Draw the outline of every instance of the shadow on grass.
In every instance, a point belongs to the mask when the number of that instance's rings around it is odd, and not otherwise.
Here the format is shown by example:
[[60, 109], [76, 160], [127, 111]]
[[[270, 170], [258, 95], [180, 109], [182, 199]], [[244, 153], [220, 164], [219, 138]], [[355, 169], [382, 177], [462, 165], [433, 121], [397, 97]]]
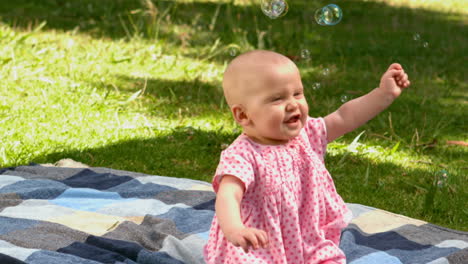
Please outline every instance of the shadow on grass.
[[98, 166], [109, 167], [117, 169], [136, 171], [144, 173], [196, 179], [200, 180], [209, 181], [216, 167], [223, 144], [228, 144], [234, 140], [236, 135], [217, 132], [208, 132], [190, 127], [179, 127], [161, 135], [158, 135], [150, 139], [140, 140], [131, 140], [123, 141], [105, 146], [100, 148], [88, 149], [81, 151], [76, 151], [72, 150], [54, 153], [39, 157], [34, 158], [33, 162], [40, 163], [56, 162], [58, 160], [66, 157], [74, 159], [95, 167]]
[[[385, 66], [396, 59], [403, 59], [411, 63], [416, 57], [424, 62], [439, 63], [447, 74], [458, 69], [459, 63], [445, 63], [443, 55], [465, 47], [467, 26], [450, 17], [464, 17], [460, 14], [449, 14], [421, 9], [388, 6], [384, 3], [356, 0], [336, 1], [345, 12], [341, 23], [333, 27], [318, 26], [313, 19], [313, 14], [323, 3], [307, 1], [295, 1], [290, 3], [288, 14], [280, 19], [272, 20], [264, 16], [257, 4], [241, 6], [228, 3], [161, 1], [154, 1], [154, 10], [145, 6], [144, 1], [126, 0], [86, 0], [80, 1], [38, 0], [34, 1], [19, 0], [4, 2], [0, 7], [0, 20], [15, 27], [26, 29], [43, 21], [47, 21], [46, 28], [67, 31], [75, 30], [92, 36], [119, 39], [136, 35], [150, 40], [161, 39], [165, 44], [172, 43], [182, 48], [191, 48], [186, 53], [196, 58], [200, 56], [200, 47], [211, 48], [217, 38], [225, 45], [232, 43], [245, 47], [273, 49], [281, 53], [298, 56], [302, 47], [310, 49], [314, 62], [320, 64], [329, 64], [331, 55], [346, 58], [353, 57], [348, 66], [360, 67], [363, 63], [375, 67], [380, 65]], [[431, 52], [422, 52], [424, 42], [428, 42]], [[414, 48], [408, 48], [409, 45], [400, 45], [401, 42], [415, 42]], [[225, 51], [225, 56], [217, 56], [212, 60], [224, 60], [229, 57]], [[415, 34], [419, 34], [421, 39], [418, 43], [412, 39]]]
[[[362, 95], [378, 85], [378, 79], [391, 62], [398, 61], [404, 65], [413, 80], [412, 87], [387, 110], [361, 129], [384, 135], [389, 129], [389, 111], [394, 119], [394, 133], [402, 138], [408, 147], [416, 128], [423, 143], [443, 135], [455, 139], [466, 134], [465, 106], [456, 102], [443, 103], [437, 98], [451, 98], [466, 101], [466, 76], [464, 72], [467, 50], [467, 26], [451, 19], [446, 14], [419, 9], [397, 8], [380, 3], [357, 1], [336, 1], [344, 10], [343, 22], [334, 27], [320, 27], [313, 22], [311, 16], [321, 3], [306, 1], [290, 1], [290, 11], [285, 17], [277, 20], [270, 20], [263, 15], [257, 6], [233, 6], [229, 4], [199, 3], [176, 3], [172, 1], [155, 1], [159, 14], [169, 11], [156, 26], [160, 27], [158, 39], [161, 45], [172, 45], [182, 51], [184, 56], [200, 59], [207, 58], [216, 53], [210, 52], [216, 40], [220, 38], [220, 47], [214, 47], [215, 52], [234, 42], [243, 49], [258, 48], [272, 49], [293, 57], [301, 69], [312, 67], [331, 70], [330, 76], [323, 78], [316, 74], [304, 74], [304, 82], [308, 88], [317, 80], [325, 84], [321, 90], [308, 93], [312, 116], [326, 115], [340, 106], [340, 96], [350, 90]], [[179, 128], [166, 135], [148, 140], [136, 140], [124, 141], [99, 148], [80, 151], [71, 150], [33, 158], [34, 163], [54, 162], [61, 158], [72, 158], [87, 164], [148, 173], [209, 180], [217, 163], [222, 144], [231, 142], [235, 136]], [[132, 0], [90, 0], [76, 1], [32, 0], [5, 1], [0, 6], [0, 20], [16, 28], [25, 29], [47, 20], [46, 29], [65, 31], [73, 30], [96, 37], [119, 39], [136, 35], [151, 42], [155, 39], [147, 30], [155, 32], [147, 23], [139, 24], [148, 17], [138, 15], [145, 11], [140, 2]], [[331, 173], [337, 176], [337, 186], [347, 201], [366, 204], [416, 217], [415, 212], [400, 212], [403, 203], [414, 203], [407, 210], [421, 207], [423, 196], [416, 189], [399, 182], [378, 181], [383, 173], [396, 172], [391, 179], [402, 179], [401, 173], [416, 175], [409, 180], [418, 183], [429, 172], [422, 170], [406, 171], [393, 163], [372, 164], [372, 175], [367, 186], [361, 187], [363, 171], [371, 161], [364, 159], [344, 167], [347, 171], [334, 170], [332, 164], [343, 157], [339, 155], [327, 160]], [[206, 110], [194, 110], [194, 116], [214, 108], [223, 99], [218, 86], [200, 81], [169, 81], [155, 78], [146, 80], [117, 75], [123, 92], [136, 93], [135, 83], [147, 82], [148, 110], [169, 116], [179, 108], [197, 108]], [[449, 221], [460, 228], [467, 222], [456, 222], [464, 216], [463, 204], [449, 201], [439, 215], [455, 215], [455, 219], [431, 221], [443, 225]], [[467, 152], [459, 148], [442, 149], [448, 155], [463, 159]], [[437, 160], [443, 157], [438, 148], [421, 150], [423, 154]], [[208, 59], [221, 64], [233, 58], [223, 52]], [[309, 49], [311, 57], [310, 62], [299, 59], [301, 49]], [[347, 135], [343, 140], [350, 142], [359, 131]], [[412, 38], [418, 33], [422, 40], [416, 41]], [[376, 197], [365, 200], [369, 192]], [[452, 199], [466, 198], [463, 193]], [[392, 142], [386, 141], [382, 144], [394, 144], [397, 139]], [[424, 49], [424, 41], [430, 46]], [[130, 19], [134, 19], [134, 28]]]
[[[424, 213], [425, 201], [427, 194], [423, 189], [429, 189], [434, 178], [434, 173], [438, 170], [408, 169], [391, 162], [382, 162], [376, 163], [365, 156], [340, 154], [326, 156], [326, 164], [335, 181], [338, 191], [347, 202], [359, 203], [387, 210], [408, 216], [425, 220], [432, 223], [456, 229], [467, 229], [466, 213], [462, 210], [467, 193], [463, 189], [464, 177], [449, 177], [448, 187], [438, 190], [429, 213]], [[73, 150], [49, 154], [41, 157], [36, 157], [32, 162], [41, 163], [52, 163], [63, 158], [71, 158], [94, 167], [109, 167], [115, 169], [134, 171], [155, 175], [170, 176], [210, 181], [218, 163], [222, 144], [232, 142], [237, 135], [203, 131], [188, 127], [181, 127], [170, 132], [165, 135], [157, 136], [151, 139], [123, 141], [100, 148], [87, 149], [80, 151]]]
[[[173, 109], [173, 107], [185, 107], [197, 105], [214, 106], [222, 104], [221, 101], [224, 101], [224, 97], [221, 84], [217, 85], [211, 82], [207, 82], [197, 78], [190, 80], [170, 80], [151, 78], [136, 78], [123, 75], [116, 76], [119, 89], [123, 92], [131, 93], [135, 92], [139, 89], [144, 89], [144, 94], [155, 100], [154, 103], [160, 104], [164, 104], [164, 107], [168, 107]], [[112, 84], [104, 84], [108, 89], [112, 89]], [[97, 88], [103, 84], [96, 84]]]
[[[362, 130], [366, 130], [370, 133], [385, 134], [389, 137], [393, 135], [393, 141], [403, 141], [404, 146], [423, 144], [435, 140], [456, 140], [463, 140], [462, 136], [466, 131], [465, 106], [455, 100], [447, 102], [429, 99], [421, 95], [423, 87], [410, 87], [388, 108], [358, 130], [348, 134], [344, 137], [348, 143]], [[153, 78], [136, 78], [118, 74], [116, 78], [120, 90], [130, 95], [136, 92], [146, 85], [142, 101], [150, 114], [170, 118], [176, 118], [181, 108], [189, 116], [202, 116], [229, 112], [223, 96], [222, 88], [218, 85], [196, 79], [189, 81], [166, 80]], [[303, 79], [310, 110], [308, 114], [314, 117], [325, 116], [339, 108], [342, 103], [340, 96], [345, 94], [349, 95], [348, 101], [363, 95], [371, 90], [367, 88], [362, 91], [357, 90], [353, 95], [348, 92], [353, 88], [333, 88], [337, 84], [333, 72], [327, 78], [319, 77], [323, 87], [318, 90], [311, 90], [312, 84], [310, 74]], [[442, 91], [441, 98], [454, 98], [462, 101], [464, 97], [452, 96], [450, 91]], [[107, 84], [98, 83], [93, 86], [112, 90], [112, 84]], [[342, 73], [335, 73], [339, 76]]]
[[[464, 121], [465, 103], [461, 104], [462, 110], [457, 110], [456, 103], [463, 99], [453, 94], [466, 94], [466, 75], [464, 71], [467, 52], [468, 25], [451, 18], [460, 15], [401, 7], [395, 7], [370, 1], [337, 1], [345, 13], [341, 23], [333, 27], [318, 26], [312, 19], [312, 14], [324, 3], [305, 1], [291, 1], [288, 14], [280, 19], [272, 20], [264, 16], [257, 5], [235, 6], [229, 3], [154, 1], [154, 17], [162, 20], [156, 23], [149, 21], [149, 9], [140, 1], [129, 0], [77, 1], [41, 0], [33, 1], [19, 0], [3, 3], [0, 7], [0, 20], [19, 28], [28, 28], [33, 23], [47, 20], [47, 28], [67, 31], [75, 29], [86, 34], [117, 39], [128, 37], [125, 28], [136, 33], [143, 39], [154, 40], [154, 36], [147, 33], [157, 27], [162, 45], [173, 45], [183, 52], [183, 56], [199, 59], [205, 58], [223, 64], [233, 58], [225, 52], [209, 57], [233, 42], [245, 49], [256, 48], [272, 49], [294, 58], [302, 70], [314, 67], [332, 70], [328, 80], [316, 74], [303, 74], [303, 80], [306, 88], [310, 88], [314, 82], [322, 82], [325, 86], [319, 91], [315, 91], [316, 97], [311, 100], [331, 102], [325, 106], [319, 104], [314, 113], [321, 116], [335, 110], [340, 105], [339, 96], [346, 95], [352, 98], [366, 93], [378, 85], [379, 79], [390, 63], [397, 61], [403, 64], [412, 81], [412, 88], [390, 108], [407, 117], [411, 114], [410, 120], [419, 120], [418, 127], [423, 127], [423, 112], [435, 117], [449, 116], [443, 120], [454, 120], [461, 129], [466, 129]], [[221, 104], [220, 93], [212, 85], [197, 81], [166, 82], [162, 80], [150, 80], [150, 87], [156, 96], [195, 99], [200, 103]], [[311, 61], [305, 61], [299, 57], [302, 49], [310, 50]], [[121, 76], [123, 83], [131, 87], [132, 78]], [[459, 100], [454, 103], [440, 103], [439, 98]], [[420, 40], [414, 40], [415, 33], [419, 35]], [[218, 38], [221, 44], [213, 46]], [[411, 105], [411, 110], [405, 109], [405, 105]], [[409, 113], [419, 109], [419, 114]], [[429, 46], [424, 48], [426, 41]]]

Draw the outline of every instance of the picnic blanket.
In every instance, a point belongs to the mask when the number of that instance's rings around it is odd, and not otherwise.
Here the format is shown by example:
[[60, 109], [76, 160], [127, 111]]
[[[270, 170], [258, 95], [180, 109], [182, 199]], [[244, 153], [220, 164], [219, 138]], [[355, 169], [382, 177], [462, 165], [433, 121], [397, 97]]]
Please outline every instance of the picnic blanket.
[[[214, 212], [215, 195], [209, 183], [188, 179], [158, 176], [104, 168], [74, 168], [50, 167], [33, 165], [0, 169], [0, 263], [45, 263], [49, 264], [112, 263], [203, 263], [202, 249], [208, 238], [208, 233]], [[378, 264], [399, 263], [466, 264], [468, 259], [468, 233], [445, 228], [385, 211], [357, 204], [348, 204], [354, 215], [353, 221], [343, 232], [341, 244], [349, 263], [357, 264], [366, 263]]]

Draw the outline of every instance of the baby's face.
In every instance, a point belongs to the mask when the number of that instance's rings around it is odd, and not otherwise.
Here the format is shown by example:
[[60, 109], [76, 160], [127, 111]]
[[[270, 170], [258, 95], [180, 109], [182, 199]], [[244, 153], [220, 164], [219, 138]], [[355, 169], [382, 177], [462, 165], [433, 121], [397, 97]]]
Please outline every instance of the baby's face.
[[291, 62], [263, 69], [258, 75], [258, 79], [252, 82], [252, 87], [245, 99], [245, 110], [250, 119], [250, 124], [244, 128], [244, 132], [250, 137], [258, 143], [270, 145], [283, 144], [298, 135], [305, 124], [308, 114], [308, 105], [305, 98], [302, 84], [299, 72], [295, 64]]

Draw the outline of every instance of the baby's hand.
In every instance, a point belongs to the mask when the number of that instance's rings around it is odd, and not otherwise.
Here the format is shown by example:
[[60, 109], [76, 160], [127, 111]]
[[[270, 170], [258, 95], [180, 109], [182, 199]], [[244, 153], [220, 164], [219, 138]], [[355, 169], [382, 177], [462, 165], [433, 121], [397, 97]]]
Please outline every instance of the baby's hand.
[[250, 247], [256, 250], [260, 247], [266, 248], [268, 245], [268, 238], [266, 232], [255, 228], [250, 228], [246, 227], [239, 230], [232, 232], [229, 234], [225, 234], [227, 240], [231, 242], [234, 246], [238, 247], [242, 247], [245, 252], [248, 253]]
[[397, 63], [393, 63], [383, 75], [380, 82], [379, 88], [385, 92], [391, 94], [394, 98], [398, 97], [401, 93], [403, 89], [409, 87], [410, 83], [408, 76], [403, 69], [401, 65]]

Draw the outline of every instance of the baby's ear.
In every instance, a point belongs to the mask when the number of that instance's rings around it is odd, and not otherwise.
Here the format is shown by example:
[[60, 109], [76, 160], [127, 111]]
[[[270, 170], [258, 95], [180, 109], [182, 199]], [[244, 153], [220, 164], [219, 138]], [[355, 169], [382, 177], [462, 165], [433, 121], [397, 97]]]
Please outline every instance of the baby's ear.
[[234, 105], [231, 107], [231, 111], [235, 120], [239, 125], [244, 126], [248, 125], [249, 123], [249, 119], [247, 115], [243, 106], [241, 105]]

